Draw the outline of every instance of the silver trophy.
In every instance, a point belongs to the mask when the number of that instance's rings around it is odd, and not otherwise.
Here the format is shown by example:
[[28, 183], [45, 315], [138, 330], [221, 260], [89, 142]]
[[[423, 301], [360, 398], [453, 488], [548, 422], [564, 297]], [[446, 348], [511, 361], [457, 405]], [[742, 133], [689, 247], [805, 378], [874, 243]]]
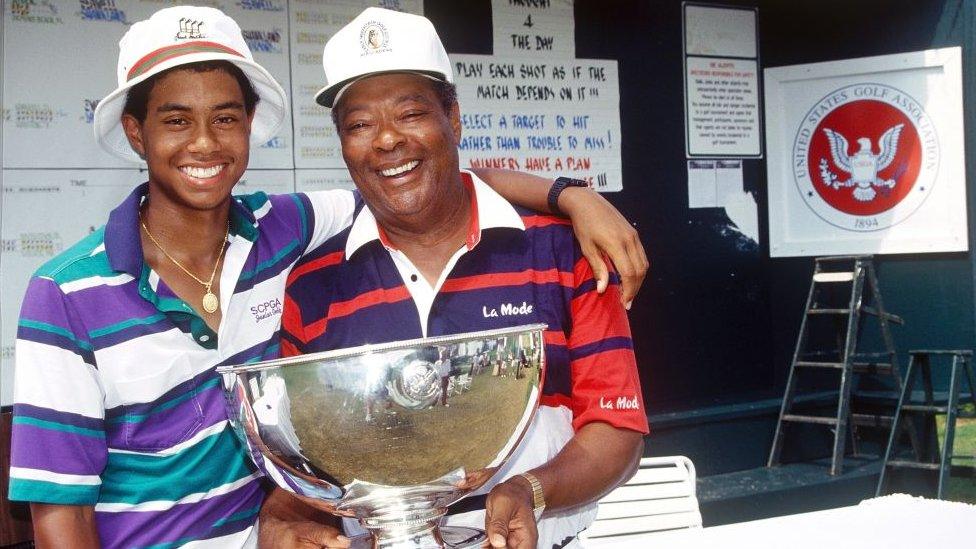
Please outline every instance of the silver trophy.
[[353, 538], [353, 547], [394, 548], [449, 548], [478, 547], [486, 539], [483, 531], [469, 527], [438, 527], [449, 505], [486, 483], [511, 454], [528, 427], [538, 403], [544, 359], [542, 334], [547, 325], [536, 324], [488, 331], [371, 345], [269, 361], [217, 368], [224, 376], [231, 419], [257, 464], [280, 486], [300, 495], [317, 499], [320, 506], [340, 515], [355, 517], [372, 534]]

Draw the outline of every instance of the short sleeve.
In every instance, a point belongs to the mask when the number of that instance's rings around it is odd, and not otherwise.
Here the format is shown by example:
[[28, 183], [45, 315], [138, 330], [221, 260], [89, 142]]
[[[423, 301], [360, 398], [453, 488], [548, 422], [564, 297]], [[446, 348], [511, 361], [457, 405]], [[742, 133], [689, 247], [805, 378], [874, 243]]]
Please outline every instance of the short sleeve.
[[352, 224], [355, 211], [355, 200], [353, 191], [343, 190], [328, 190], [304, 193], [312, 212], [309, 239], [305, 248], [306, 252], [314, 249]]
[[52, 280], [35, 276], [28, 287], [19, 321], [15, 353], [15, 375], [9, 496], [10, 500], [75, 505], [92, 505], [97, 501], [101, 483], [100, 475], [107, 461], [107, 447], [104, 427], [104, 395], [90, 340], [68, 298]]
[[648, 426], [629, 324], [625, 311], [619, 300], [619, 282], [615, 273], [604, 295], [597, 293], [595, 280], [589, 262], [579, 254], [574, 269], [574, 293], [571, 303], [572, 327], [567, 343], [572, 379], [573, 428], [578, 430], [590, 422], [599, 421], [647, 434]]

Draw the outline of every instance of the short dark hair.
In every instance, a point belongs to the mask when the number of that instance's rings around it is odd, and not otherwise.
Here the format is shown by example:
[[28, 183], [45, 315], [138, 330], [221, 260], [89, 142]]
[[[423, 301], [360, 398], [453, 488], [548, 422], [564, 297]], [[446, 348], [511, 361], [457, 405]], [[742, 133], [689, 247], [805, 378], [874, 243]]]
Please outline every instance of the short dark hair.
[[161, 72], [135, 85], [128, 91], [125, 104], [122, 113], [131, 115], [141, 123], [145, 122], [149, 96], [158, 80], [171, 72], [179, 70], [185, 70], [196, 72], [222, 71], [234, 77], [239, 84], [244, 100], [245, 109], [249, 116], [253, 113], [260, 99], [249, 79], [237, 65], [225, 60], [215, 60], [179, 65]]
[[[449, 113], [451, 109], [457, 102], [457, 90], [455, 84], [437, 79], [429, 79], [433, 89], [445, 113]], [[331, 116], [333, 123], [337, 130], [339, 129], [339, 115], [336, 103], [331, 110]]]

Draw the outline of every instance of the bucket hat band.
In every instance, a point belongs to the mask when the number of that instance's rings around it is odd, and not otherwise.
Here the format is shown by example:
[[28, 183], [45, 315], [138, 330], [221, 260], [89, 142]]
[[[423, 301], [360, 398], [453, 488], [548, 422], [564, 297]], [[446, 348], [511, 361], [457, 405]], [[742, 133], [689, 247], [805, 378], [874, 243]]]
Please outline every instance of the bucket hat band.
[[259, 98], [251, 124], [251, 146], [264, 144], [277, 133], [287, 116], [287, 97], [282, 87], [267, 70], [255, 62], [237, 23], [218, 9], [206, 7], [176, 6], [157, 11], [148, 19], [133, 24], [120, 41], [117, 74], [118, 87], [99, 102], [94, 113], [94, 131], [96, 140], [103, 149], [117, 157], [134, 162], [142, 161], [130, 145], [122, 127], [121, 119], [130, 88], [167, 70], [194, 63], [217, 61], [227, 61], [238, 67], [248, 79]]

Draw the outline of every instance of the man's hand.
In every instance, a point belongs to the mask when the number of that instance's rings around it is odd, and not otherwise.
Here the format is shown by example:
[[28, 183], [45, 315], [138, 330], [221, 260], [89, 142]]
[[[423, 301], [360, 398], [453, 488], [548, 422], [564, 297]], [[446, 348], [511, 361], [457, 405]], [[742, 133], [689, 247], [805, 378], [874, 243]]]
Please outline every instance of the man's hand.
[[576, 236], [584, 255], [590, 264], [597, 282], [597, 293], [604, 293], [609, 281], [609, 272], [603, 254], [609, 257], [621, 278], [621, 303], [629, 310], [633, 300], [643, 281], [649, 266], [648, 260], [636, 230], [616, 208], [594, 190], [578, 187], [571, 187], [564, 190], [559, 197], [559, 208], [570, 216]]
[[312, 507], [305, 502], [305, 498], [300, 499], [293, 494], [279, 488], [273, 488], [266, 498], [260, 513], [259, 524], [259, 547], [271, 549], [316, 548], [342, 549], [350, 546], [350, 539], [341, 535], [339, 519], [335, 516]]
[[350, 547], [350, 539], [342, 535], [338, 528], [324, 525], [310, 521], [286, 521], [270, 516], [261, 517], [259, 525], [259, 548], [275, 549], [314, 548], [344, 549]]
[[523, 477], [515, 476], [497, 485], [490, 492], [486, 501], [486, 533], [490, 547], [517, 549], [534, 549], [538, 541], [538, 533], [533, 508], [533, 501], [531, 485]]

